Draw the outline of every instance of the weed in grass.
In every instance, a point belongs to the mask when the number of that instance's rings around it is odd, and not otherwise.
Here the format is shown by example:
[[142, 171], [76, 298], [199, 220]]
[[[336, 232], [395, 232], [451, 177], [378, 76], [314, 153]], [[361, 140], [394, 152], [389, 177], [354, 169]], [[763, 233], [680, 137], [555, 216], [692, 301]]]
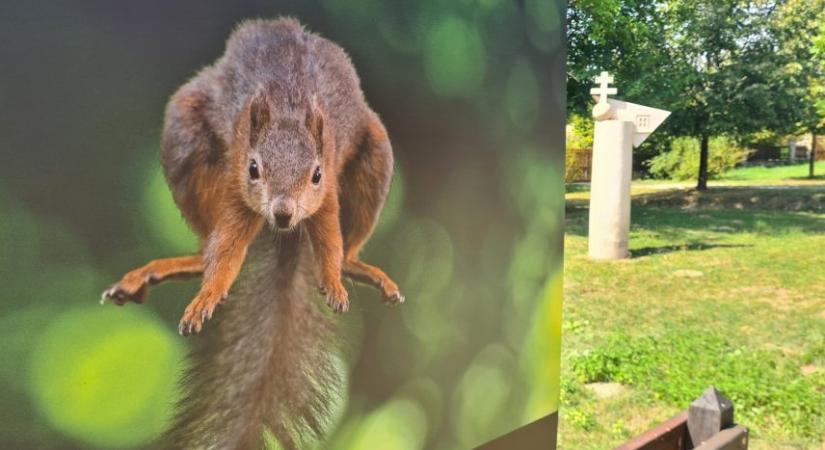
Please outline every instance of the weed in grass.
[[658, 336], [633, 337], [619, 333], [609, 338], [605, 344], [571, 358], [571, 368], [580, 383], [615, 381], [652, 392], [656, 398], [675, 405], [687, 405], [710, 384], [714, 384], [735, 402], [738, 421], [759, 430], [764, 427], [780, 425], [789, 434], [815, 439], [825, 427], [821, 409], [825, 402], [825, 377], [820, 372], [805, 376], [798, 370], [803, 360], [778, 362], [783, 359], [766, 350], [754, 350], [744, 343], [735, 344], [719, 336], [698, 331], [674, 331]]
[[615, 438], [625, 439], [630, 437], [630, 433], [626, 426], [624, 419], [619, 419], [612, 424], [609, 431], [610, 435]]
[[576, 427], [584, 431], [591, 431], [595, 428], [597, 424], [594, 413], [591, 408], [584, 406], [572, 407], [565, 410], [564, 413], [567, 417], [567, 420]]
[[591, 431], [596, 428], [597, 424], [595, 413], [595, 409], [594, 400], [591, 394], [584, 389], [582, 385], [571, 379], [563, 379], [561, 382], [561, 395], [562, 413], [567, 421], [577, 428], [584, 431]]

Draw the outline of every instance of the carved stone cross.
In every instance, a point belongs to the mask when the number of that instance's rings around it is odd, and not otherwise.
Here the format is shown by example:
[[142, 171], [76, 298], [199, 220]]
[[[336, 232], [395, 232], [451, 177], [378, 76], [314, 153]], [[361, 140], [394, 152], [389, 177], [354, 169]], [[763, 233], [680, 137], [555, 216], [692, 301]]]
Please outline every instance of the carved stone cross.
[[610, 88], [609, 84], [614, 82], [614, 77], [610, 75], [607, 71], [602, 71], [600, 75], [593, 80], [600, 86], [596, 88], [591, 88], [591, 94], [598, 102], [594, 107], [592, 113], [595, 120], [603, 120], [607, 118], [611, 109], [608, 100], [608, 95], [617, 95], [617, 88]]
[[607, 103], [608, 95], [617, 95], [617, 88], [612, 88], [608, 85], [614, 82], [614, 77], [610, 75], [607, 71], [602, 71], [599, 76], [595, 77], [594, 81], [599, 84], [599, 88], [592, 88], [590, 93], [594, 96], [598, 96], [598, 103]]

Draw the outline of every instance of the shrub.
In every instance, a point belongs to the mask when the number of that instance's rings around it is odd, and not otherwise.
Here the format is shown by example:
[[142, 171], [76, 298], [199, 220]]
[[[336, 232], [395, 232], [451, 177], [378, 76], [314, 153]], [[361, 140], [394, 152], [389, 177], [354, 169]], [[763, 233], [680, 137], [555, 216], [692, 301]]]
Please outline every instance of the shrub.
[[[700, 151], [700, 142], [697, 138], [684, 137], [673, 139], [670, 151], [658, 155], [647, 162], [650, 173], [656, 178], [682, 180], [695, 179], [698, 175]], [[732, 140], [726, 137], [715, 137], [710, 139], [709, 145], [708, 168], [708, 178], [715, 178], [736, 166], [747, 158], [748, 150], [737, 147]]]
[[594, 125], [594, 121], [588, 117], [577, 115], [572, 115], [569, 119], [568, 129], [566, 135], [566, 144], [567, 148], [592, 148]]
[[578, 181], [584, 181], [589, 179], [589, 175], [594, 123], [590, 118], [578, 115], [572, 115], [570, 119], [566, 132], [565, 175], [565, 181], [569, 182]]

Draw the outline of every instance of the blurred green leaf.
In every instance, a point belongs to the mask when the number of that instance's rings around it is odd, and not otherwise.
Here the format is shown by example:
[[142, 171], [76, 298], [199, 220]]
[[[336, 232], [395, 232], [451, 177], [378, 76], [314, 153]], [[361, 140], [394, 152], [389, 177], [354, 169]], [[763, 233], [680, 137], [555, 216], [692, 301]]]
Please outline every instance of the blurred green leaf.
[[76, 308], [56, 318], [42, 333], [31, 357], [30, 368], [30, 391], [40, 410], [56, 429], [77, 440], [99, 447], [128, 447], [147, 443], [162, 431], [170, 417], [177, 394], [175, 384], [183, 351], [180, 341], [153, 318], [137, 308], [117, 308], [107, 305], [103, 307], [86, 307]]
[[458, 16], [445, 16], [440, 18], [432, 25], [427, 34], [424, 52], [424, 64], [432, 89], [439, 95], [449, 97], [461, 97], [470, 96], [478, 92], [484, 80], [485, 68], [485, 51], [479, 35], [475, 27]]
[[529, 397], [524, 413], [525, 422], [532, 422], [558, 409], [560, 389], [559, 385], [562, 317], [563, 281], [562, 271], [559, 270], [548, 279], [541, 297], [535, 307], [529, 334], [520, 357], [520, 364], [528, 380], [529, 388]]
[[374, 232], [374, 236], [381, 236], [393, 228], [396, 224], [402, 213], [405, 194], [405, 188], [403, 170], [396, 164], [391, 185], [390, 192], [380, 216]]
[[423, 449], [428, 430], [427, 416], [420, 404], [405, 399], [391, 400], [380, 408], [366, 416], [354, 432], [351, 440], [345, 448], [349, 450], [414, 450]]
[[189, 229], [172, 197], [162, 172], [158, 166], [150, 169], [144, 189], [143, 202], [143, 213], [146, 225], [149, 229], [148, 235], [154, 236], [174, 253], [194, 253], [198, 248], [198, 243], [195, 234]]
[[557, 49], [562, 43], [558, 31], [562, 24], [561, 9], [556, 2], [541, 0], [526, 0], [525, 5], [528, 35], [533, 46], [538, 49], [547, 52]]
[[456, 424], [455, 433], [463, 448], [470, 448], [511, 429], [520, 424], [518, 416], [506, 413], [509, 409], [509, 402], [515, 386], [513, 382], [514, 376], [512, 372], [515, 362], [511, 353], [505, 347], [493, 344], [481, 351], [474, 359], [462, 377], [458, 384], [453, 402], [454, 419]]
[[489, 53], [500, 57], [509, 58], [519, 53], [524, 37], [524, 25], [521, 12], [518, 3], [510, 0], [477, 0], [479, 16], [478, 22], [485, 46]]
[[531, 129], [536, 121], [539, 110], [539, 104], [540, 96], [539, 87], [535, 75], [531, 66], [527, 61], [522, 59], [516, 62], [513, 68], [506, 84], [504, 101], [506, 110], [511, 121], [518, 127], [525, 130]]
[[[434, 343], [452, 335], [456, 328], [445, 312], [444, 299], [451, 296], [447, 295], [445, 290], [453, 280], [455, 258], [452, 239], [445, 228], [438, 222], [431, 220], [410, 218], [396, 230], [397, 242], [392, 251], [392, 271], [401, 275], [400, 283], [408, 300], [402, 319], [412, 333], [424, 342]], [[424, 352], [443, 350], [443, 346], [432, 347], [427, 345]]]

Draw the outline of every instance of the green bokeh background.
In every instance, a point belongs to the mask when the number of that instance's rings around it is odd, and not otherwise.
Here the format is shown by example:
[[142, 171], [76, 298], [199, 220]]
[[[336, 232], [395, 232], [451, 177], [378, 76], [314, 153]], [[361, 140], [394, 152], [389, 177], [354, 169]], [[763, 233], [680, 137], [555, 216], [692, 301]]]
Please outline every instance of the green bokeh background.
[[231, 27], [242, 18], [292, 14], [316, 31], [342, 44], [350, 52], [371, 105], [384, 119], [396, 149], [397, 171], [389, 201], [363, 258], [385, 268], [401, 285], [409, 301], [401, 308], [386, 308], [371, 289], [350, 285], [354, 308], [339, 320], [349, 349], [340, 362], [350, 388], [340, 395], [337, 416], [323, 449], [403, 450], [468, 448], [557, 410], [561, 298], [564, 88], [561, 6], [553, 2], [492, 0], [389, 2], [366, 0], [195, 2], [141, 2], [3, 3], [0, 7], [0, 60], [11, 62], [0, 71], [0, 312], [0, 448], [75, 449], [143, 448], [169, 424], [188, 341], [173, 332], [182, 310], [197, 290], [197, 281], [166, 284], [153, 290], [146, 306], [98, 306], [99, 293], [122, 273], [153, 258], [189, 253], [198, 247], [174, 205], [160, 171], [158, 142], [164, 105], [169, 95], [199, 68], [218, 57]]

